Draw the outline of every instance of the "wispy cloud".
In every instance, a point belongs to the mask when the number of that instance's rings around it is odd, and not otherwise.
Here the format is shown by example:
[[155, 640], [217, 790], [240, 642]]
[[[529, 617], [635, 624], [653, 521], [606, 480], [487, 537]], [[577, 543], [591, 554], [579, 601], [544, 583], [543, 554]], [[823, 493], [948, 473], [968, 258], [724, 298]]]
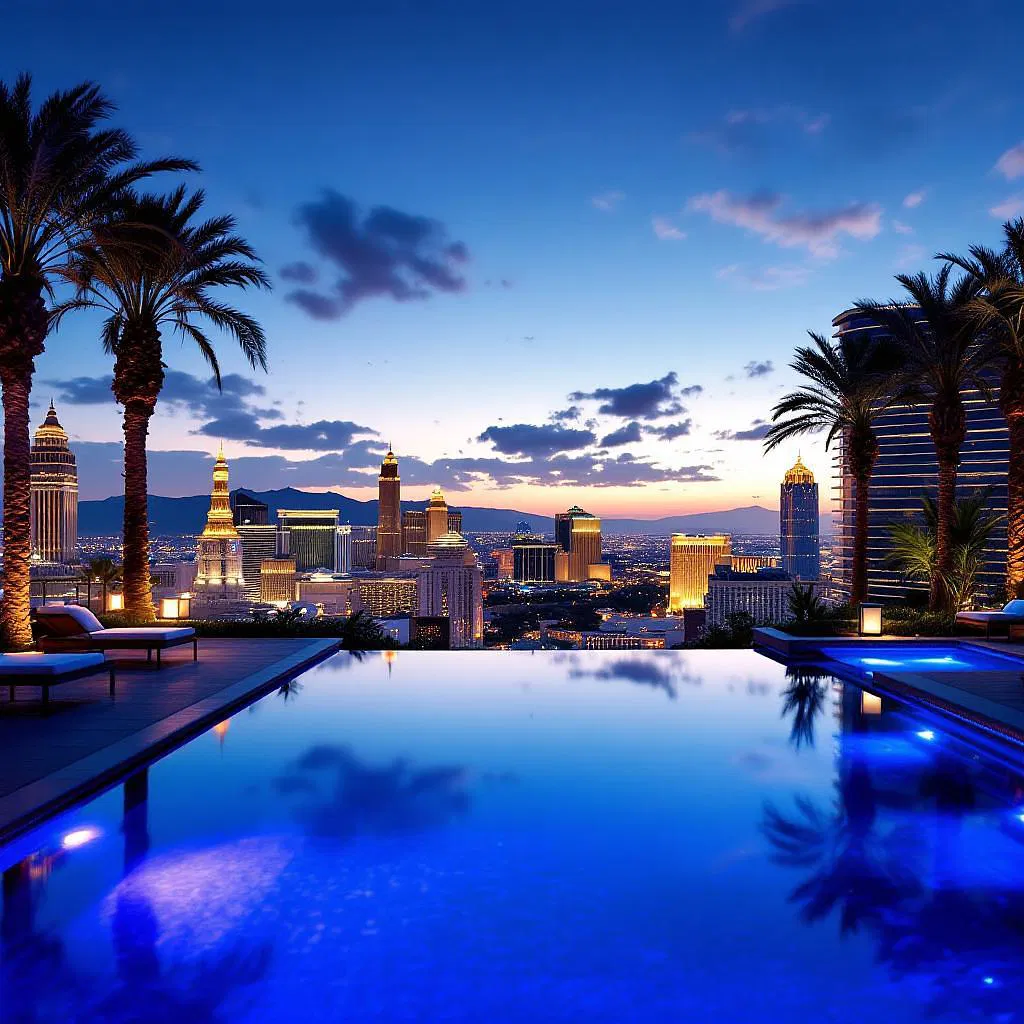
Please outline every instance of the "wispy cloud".
[[756, 291], [773, 291], [805, 284], [809, 276], [809, 268], [793, 265], [770, 266], [754, 269], [747, 269], [739, 264], [733, 264], [720, 268], [715, 274], [720, 280], [730, 280]]
[[748, 154], [769, 149], [791, 140], [794, 131], [809, 136], [820, 136], [831, 122], [831, 117], [826, 113], [812, 113], [799, 106], [791, 104], [781, 104], [770, 107], [733, 109], [720, 121], [700, 130], [692, 132], [688, 137], [692, 141], [706, 146], [724, 155]]
[[914, 233], [914, 229], [909, 225], [899, 220], [892, 220], [892, 228], [896, 233], [904, 235], [909, 235]]
[[749, 379], [753, 379], [770, 375], [774, 370], [774, 366], [771, 360], [763, 361], [751, 361], [744, 365], [744, 370], [745, 376]]
[[743, 228], [780, 247], [805, 247], [818, 258], [833, 258], [839, 253], [838, 238], [843, 234], [863, 241], [873, 238], [881, 231], [881, 209], [875, 204], [855, 203], [837, 209], [818, 212], [804, 212], [787, 215], [781, 214], [782, 196], [776, 193], [764, 192], [747, 197], [735, 196], [725, 189], [692, 197], [686, 206], [689, 210], [708, 214], [714, 221]]
[[992, 216], [1005, 220], [1014, 218], [1024, 213], [1024, 194], [1016, 194], [1008, 197], [999, 203], [991, 207], [989, 211]]
[[590, 203], [596, 208], [604, 212], [613, 212], [621, 203], [625, 198], [625, 194], [617, 190], [611, 190], [591, 197]]
[[923, 202], [927, 194], [924, 189], [908, 193], [903, 199], [902, 204], [904, 208], [911, 209], [918, 207]]
[[764, 439], [772, 425], [763, 419], [755, 419], [750, 428], [736, 431], [732, 430], [721, 430], [713, 432], [713, 436], [719, 440], [749, 441]]
[[659, 239], [666, 240], [680, 240], [686, 238], [686, 233], [666, 218], [657, 216], [652, 219], [652, 227], [655, 234]]
[[788, 7], [793, 6], [801, 0], [745, 0], [735, 10], [729, 20], [730, 30], [735, 33], [741, 32], [752, 23], [765, 16]]
[[1008, 180], [1013, 180], [1024, 175], [1024, 143], [1023, 141], [1002, 154], [996, 163], [995, 168]]

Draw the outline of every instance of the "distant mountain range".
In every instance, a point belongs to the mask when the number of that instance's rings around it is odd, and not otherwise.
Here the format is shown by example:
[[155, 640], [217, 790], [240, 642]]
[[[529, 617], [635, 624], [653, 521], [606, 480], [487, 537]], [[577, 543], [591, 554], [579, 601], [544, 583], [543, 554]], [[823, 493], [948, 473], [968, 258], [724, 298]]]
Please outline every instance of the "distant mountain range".
[[[630, 533], [648, 535], [667, 535], [674, 532], [752, 534], [771, 535], [779, 532], [779, 511], [755, 505], [735, 509], [666, 517], [654, 520], [632, 519], [602, 519], [604, 533]], [[272, 519], [279, 509], [339, 509], [341, 521], [356, 525], [375, 525], [377, 521], [377, 500], [360, 501], [335, 492], [311, 492], [286, 488], [262, 492], [245, 489], [247, 493], [268, 504]], [[209, 506], [209, 495], [182, 497], [149, 496], [151, 529], [155, 534], [174, 535], [197, 534], [202, 529]], [[520, 520], [528, 521], [535, 532], [551, 534], [554, 527], [554, 519], [510, 509], [483, 508], [454, 504], [463, 514], [463, 529], [467, 532], [510, 532]], [[108, 536], [120, 533], [123, 516], [123, 496], [114, 496], [103, 500], [81, 501], [79, 505], [79, 534], [83, 536]], [[831, 518], [823, 515], [821, 522], [822, 533], [831, 533]], [[422, 509], [424, 502], [402, 502], [403, 509]]]

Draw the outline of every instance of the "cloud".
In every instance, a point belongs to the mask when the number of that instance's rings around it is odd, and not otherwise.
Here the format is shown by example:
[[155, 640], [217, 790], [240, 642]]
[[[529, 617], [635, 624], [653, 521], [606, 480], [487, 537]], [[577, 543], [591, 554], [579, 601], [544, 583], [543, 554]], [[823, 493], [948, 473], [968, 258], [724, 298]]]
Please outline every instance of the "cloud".
[[714, 431], [713, 435], [716, 439], [724, 441], [728, 440], [743, 441], [760, 440], [764, 438], [772, 425], [763, 419], [755, 419], [749, 429], [736, 431], [728, 430]]
[[896, 233], [904, 235], [909, 235], [914, 233], [914, 229], [910, 225], [898, 220], [892, 220], [892, 228]]
[[201, 425], [192, 433], [216, 438], [242, 441], [250, 445], [284, 450], [339, 451], [346, 449], [356, 437], [364, 435], [379, 436], [377, 431], [350, 421], [321, 420], [308, 424], [280, 424], [268, 427], [261, 425], [257, 412], [241, 411], [227, 416], [222, 416]]
[[602, 447], [615, 447], [638, 442], [642, 440], [641, 426], [639, 422], [633, 421], [613, 431], [604, 436], [599, 442]]
[[[329, 292], [298, 288], [285, 297], [315, 319], [334, 320], [346, 314], [357, 302], [381, 296], [400, 302], [425, 300], [435, 293], [456, 293], [465, 290], [466, 282], [459, 269], [469, 258], [465, 243], [448, 240], [444, 225], [430, 218], [408, 214], [387, 206], [374, 206], [364, 217], [352, 200], [329, 188], [315, 201], [299, 206], [296, 217], [315, 253], [341, 274]], [[282, 269], [282, 276], [303, 283], [311, 283], [312, 266], [300, 260]]]
[[556, 411], [551, 414], [551, 419], [556, 422], [561, 422], [576, 421], [580, 419], [582, 411], [579, 406], [573, 405], [565, 409]]
[[1002, 154], [996, 163], [995, 168], [1008, 180], [1013, 180], [1024, 175], [1024, 143], [1023, 141]]
[[590, 203], [596, 208], [604, 212], [613, 212], [625, 198], [625, 194], [622, 191], [612, 190], [591, 197]]
[[574, 392], [568, 396], [571, 402], [594, 400], [601, 402], [598, 408], [599, 413], [629, 419], [651, 420], [684, 412], [679, 397], [699, 393], [702, 389], [698, 384], [682, 389], [678, 388], [678, 376], [673, 371], [661, 378], [644, 383], [638, 383], [618, 388], [599, 388], [591, 392]]
[[904, 208], [911, 209], [918, 207], [923, 202], [926, 197], [926, 191], [922, 189], [908, 194], [903, 198], [902, 205]]
[[755, 21], [777, 11], [796, 5], [801, 0], [745, 0], [734, 11], [729, 20], [729, 27], [732, 32], [737, 33], [741, 32]]
[[673, 440], [679, 437], [686, 436], [691, 433], [692, 425], [692, 419], [688, 418], [677, 422], [660, 427], [654, 426], [649, 426], [645, 429], [645, 433], [661, 438], [663, 440]]
[[688, 139], [726, 156], [757, 153], [791, 143], [793, 132], [812, 137], [822, 135], [832, 120], [827, 113], [811, 113], [799, 106], [783, 104], [766, 108], [735, 109], [728, 112], [722, 120], [703, 129], [689, 134]]
[[801, 286], [807, 282], [810, 272], [806, 266], [769, 266], [749, 271], [739, 264], [732, 264], [721, 268], [715, 274], [720, 280], [729, 280], [745, 285], [754, 291], [772, 291], [790, 287]]
[[597, 436], [590, 430], [567, 428], [557, 424], [539, 425], [515, 424], [506, 426], [490, 426], [478, 436], [477, 441], [489, 441], [498, 452], [511, 455], [538, 456], [585, 448], [593, 444]]
[[881, 210], [877, 205], [856, 203], [835, 210], [812, 213], [800, 213], [784, 216], [779, 213], [783, 198], [776, 193], [762, 192], [746, 198], [734, 196], [725, 190], [693, 196], [687, 204], [689, 210], [705, 213], [717, 222], [747, 229], [768, 242], [784, 247], [805, 247], [818, 258], [832, 258], [838, 254], [838, 237], [844, 234], [860, 240], [873, 239], [880, 231]]
[[1005, 220], [1013, 219], [1024, 213], [1024, 194], [1016, 194], [1008, 197], [990, 208], [989, 213], [993, 216]]
[[685, 233], [666, 218], [657, 216], [652, 219], [652, 227], [655, 234], [659, 239], [666, 240], [679, 240], [687, 238]]
[[774, 370], [773, 362], [770, 359], [765, 361], [751, 361], [745, 364], [743, 368], [747, 378], [752, 379], [766, 376], [771, 374]]
[[313, 284], [317, 279], [318, 275], [316, 269], [306, 261], [296, 261], [280, 267], [279, 276], [284, 280], [291, 281], [303, 284]]

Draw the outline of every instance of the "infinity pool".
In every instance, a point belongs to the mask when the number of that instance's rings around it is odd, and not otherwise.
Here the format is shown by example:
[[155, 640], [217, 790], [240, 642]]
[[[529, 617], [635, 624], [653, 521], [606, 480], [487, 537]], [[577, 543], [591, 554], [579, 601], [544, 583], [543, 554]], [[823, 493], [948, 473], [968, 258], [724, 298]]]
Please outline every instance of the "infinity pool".
[[1015, 1021], [1024, 1010], [1024, 777], [1017, 766], [943, 732], [942, 722], [808, 668], [787, 669], [750, 651], [553, 654], [403, 652], [393, 657], [339, 655], [89, 803], [0, 852], [4, 873], [0, 963], [0, 1021], [205, 1021], [713, 1022]]
[[1020, 658], [968, 645], [946, 644], [927, 645], [917, 642], [911, 644], [887, 643], [875, 645], [864, 643], [844, 646], [840, 645], [822, 648], [821, 653], [828, 659], [867, 672], [888, 670], [910, 672], [933, 671], [1024, 671], [1024, 662]]

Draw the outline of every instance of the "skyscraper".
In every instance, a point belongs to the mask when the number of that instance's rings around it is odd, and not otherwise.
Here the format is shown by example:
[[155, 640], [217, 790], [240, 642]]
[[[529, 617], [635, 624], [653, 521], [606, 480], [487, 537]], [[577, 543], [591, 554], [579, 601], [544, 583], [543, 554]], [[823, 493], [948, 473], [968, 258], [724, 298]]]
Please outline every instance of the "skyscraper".
[[539, 538], [524, 535], [514, 537], [512, 543], [512, 555], [513, 565], [512, 578], [518, 582], [527, 583], [555, 583], [555, 562], [556, 554], [559, 550], [558, 545], [544, 541]]
[[460, 535], [463, 531], [462, 511], [449, 509], [448, 514], [448, 532], [459, 533]]
[[428, 545], [429, 563], [420, 570], [417, 579], [417, 615], [422, 616], [439, 616], [450, 620], [450, 644], [453, 649], [481, 646], [483, 637], [482, 573], [474, 554], [461, 534], [447, 533]]
[[377, 528], [373, 526], [353, 526], [351, 530], [352, 550], [352, 568], [357, 569], [373, 569], [376, 563]]
[[817, 580], [820, 575], [819, 522], [818, 487], [811, 472], [802, 462], [799, 454], [796, 463], [786, 474], [780, 488], [780, 530], [782, 565], [783, 570], [795, 578], [806, 580]]
[[[245, 592], [249, 600], [256, 602], [261, 600], [261, 565], [264, 560], [274, 559], [278, 553], [278, 527], [268, 524], [256, 525], [246, 523], [235, 526], [241, 543], [241, 561]], [[235, 505], [235, 513], [237, 518], [239, 506]]]
[[397, 459], [390, 447], [382, 463], [378, 480], [379, 488], [376, 563], [381, 568], [386, 557], [402, 555], [400, 479]]
[[262, 526], [269, 524], [269, 506], [245, 491], [240, 489], [230, 493], [230, 502], [236, 527], [237, 526], [247, 525]]
[[286, 543], [282, 542], [281, 550], [295, 558], [297, 571], [301, 573], [322, 569], [332, 572], [337, 571], [339, 510], [292, 510], [278, 509], [278, 527], [286, 536]]
[[422, 557], [426, 557], [426, 513], [421, 510], [409, 510], [403, 512], [401, 517], [402, 529], [402, 548], [404, 554]]
[[294, 558], [290, 557], [265, 559], [260, 565], [260, 599], [262, 603], [283, 606], [296, 600], [297, 572]]
[[35, 433], [30, 453], [31, 482], [30, 503], [32, 553], [44, 562], [69, 563], [74, 561], [77, 546], [78, 492], [76, 460], [68, 445], [68, 436], [58, 421], [52, 402], [44, 421]]
[[346, 523], [336, 526], [336, 548], [334, 568], [334, 573], [350, 573], [352, 569], [352, 527]]
[[727, 535], [701, 535], [673, 534], [671, 538], [670, 555], [670, 585], [669, 614], [678, 614], [687, 609], [703, 609], [708, 588], [708, 581], [718, 564], [728, 564], [731, 553], [731, 537]]
[[435, 487], [428, 502], [425, 513], [426, 521], [426, 540], [428, 545], [449, 532], [448, 523], [448, 508], [440, 487]]
[[242, 554], [240, 537], [234, 523], [228, 492], [228, 467], [222, 448], [218, 452], [213, 471], [213, 486], [207, 521], [197, 545], [197, 574], [195, 579], [192, 612], [198, 616], [213, 616], [236, 613], [244, 609], [247, 605], [242, 566]]
[[601, 520], [577, 506], [573, 506], [566, 512], [555, 515], [555, 542], [568, 556], [568, 581], [577, 582], [585, 581], [590, 578], [589, 565], [600, 563], [602, 556], [601, 533]]

